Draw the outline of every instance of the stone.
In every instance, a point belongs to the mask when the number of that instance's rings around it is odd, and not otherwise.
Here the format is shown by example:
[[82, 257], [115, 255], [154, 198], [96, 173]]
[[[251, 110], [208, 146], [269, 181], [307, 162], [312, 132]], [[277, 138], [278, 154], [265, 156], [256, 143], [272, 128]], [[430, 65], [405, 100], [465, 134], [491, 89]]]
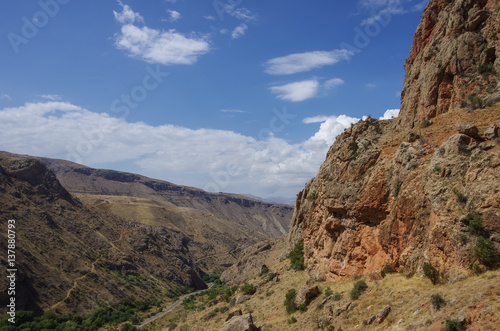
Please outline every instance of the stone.
[[249, 295], [241, 295], [241, 294], [236, 297], [235, 304], [238, 305], [245, 302], [246, 301], [247, 301], [252, 297]]
[[299, 290], [295, 302], [297, 306], [304, 304], [309, 305], [310, 302], [314, 299], [320, 294], [319, 287], [316, 285], [311, 286], [305, 285]]
[[391, 307], [388, 305], [385, 307], [377, 314], [376, 319], [374, 322], [375, 325], [382, 323], [389, 314], [391, 310]]
[[218, 329], [218, 331], [258, 331], [262, 330], [254, 325], [252, 315], [249, 313], [244, 315], [234, 316], [229, 320], [224, 323], [221, 328]]
[[243, 315], [241, 309], [237, 309], [239, 310], [236, 310], [228, 314], [228, 318], [227, 316], [226, 321], [228, 321], [234, 316], [239, 316]]
[[378, 281], [382, 280], [385, 276], [385, 275], [384, 271], [380, 270], [377, 270], [369, 274], [369, 276], [370, 280], [374, 281]]
[[499, 128], [497, 125], [493, 124], [485, 130], [484, 135], [486, 139], [491, 140], [492, 140], [498, 137], [499, 135]]
[[459, 133], [467, 135], [467, 136], [475, 138], [479, 137], [478, 134], [478, 128], [474, 125], [469, 123], [463, 122], [459, 122], [458, 124], [457, 122], [456, 128]]
[[412, 143], [419, 139], [420, 139], [421, 136], [418, 134], [414, 132], [410, 131], [408, 134], [407, 139], [408, 142]]

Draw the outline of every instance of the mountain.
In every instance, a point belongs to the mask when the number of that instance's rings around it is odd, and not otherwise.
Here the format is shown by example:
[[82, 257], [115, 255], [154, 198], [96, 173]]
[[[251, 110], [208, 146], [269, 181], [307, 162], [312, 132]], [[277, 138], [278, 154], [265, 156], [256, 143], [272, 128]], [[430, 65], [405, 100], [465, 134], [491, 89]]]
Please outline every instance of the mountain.
[[428, 262], [449, 281], [457, 281], [471, 275], [473, 270], [484, 270], [494, 265], [493, 256], [480, 256], [481, 245], [490, 247], [490, 254], [500, 249], [500, 141], [498, 135], [500, 120], [500, 108], [498, 104], [500, 63], [500, 18], [498, 1], [431, 0], [425, 10], [406, 64], [405, 89], [402, 94], [402, 108], [398, 119], [381, 121], [370, 118], [353, 125], [337, 137], [317, 175], [299, 194], [289, 236], [289, 251], [299, 240], [304, 242], [304, 256], [309, 274], [316, 279], [342, 279], [379, 270], [387, 265], [410, 276], [424, 274], [423, 266]]
[[[1, 152], [0, 157], [0, 191], [2, 224], [6, 226], [8, 218], [16, 220], [16, 237], [18, 277], [17, 310], [24, 310], [87, 313], [96, 309], [103, 303], [112, 303], [124, 298], [146, 299], [153, 296], [160, 300], [178, 295], [189, 288], [204, 288], [207, 284], [200, 278], [207, 274], [221, 271], [236, 260], [241, 249], [260, 241], [286, 233], [292, 213], [291, 206], [271, 204], [232, 194], [215, 194], [137, 175], [109, 170], [94, 169], [69, 162]], [[8, 302], [7, 291], [8, 283], [5, 277], [1, 280], [2, 304]], [[6, 232], [2, 232], [2, 248], [6, 249]], [[6, 256], [1, 256], [1, 261], [6, 263]]]

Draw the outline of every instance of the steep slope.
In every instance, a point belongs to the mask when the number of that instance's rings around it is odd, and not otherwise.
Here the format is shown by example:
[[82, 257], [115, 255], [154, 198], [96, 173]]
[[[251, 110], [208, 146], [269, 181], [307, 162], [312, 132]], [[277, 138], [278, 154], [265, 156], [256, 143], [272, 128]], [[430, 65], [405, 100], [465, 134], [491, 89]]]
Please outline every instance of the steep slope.
[[[289, 237], [289, 251], [294, 244], [303, 240], [305, 261], [309, 274], [316, 279], [340, 279], [381, 269], [387, 264], [408, 275], [423, 274], [423, 263], [431, 263], [449, 282], [462, 279], [476, 271], [495, 266], [500, 246], [500, 145], [497, 128], [500, 124], [500, 106], [484, 107], [484, 103], [460, 108], [456, 106], [458, 100], [468, 93], [487, 94], [491, 104], [495, 103], [498, 86], [490, 90], [486, 87], [496, 85], [500, 71], [496, 54], [499, 49], [499, 1], [458, 0], [454, 1], [432, 0], [428, 4], [417, 32], [408, 63], [400, 117], [394, 120], [380, 121], [369, 118], [352, 126], [337, 137], [317, 175], [298, 196]], [[491, 69], [485, 74], [478, 73], [478, 65], [491, 64]]]
[[[206, 286], [199, 276], [202, 272], [193, 261], [186, 246], [188, 239], [181, 232], [161, 227], [128, 222], [113, 215], [88, 209], [59, 183], [53, 173], [37, 159], [8, 157], [0, 153], [0, 211], [2, 228], [6, 229], [8, 219], [16, 220], [16, 266], [17, 270], [16, 295], [16, 310], [32, 310], [38, 312], [52, 308], [56, 311], [85, 313], [97, 308], [100, 302], [114, 302], [123, 298], [134, 298], [139, 299], [152, 297], [163, 298], [177, 293], [181, 286], [202, 288]], [[7, 279], [3, 276], [0, 282], [2, 307], [7, 307]], [[6, 252], [6, 231], [1, 231], [1, 249]], [[6, 254], [1, 254], [2, 265], [6, 265]]]
[[[250, 245], [286, 231], [291, 213], [291, 206], [270, 204], [234, 195], [212, 194], [200, 190], [178, 186], [136, 175], [107, 170], [98, 170], [63, 161], [37, 158], [1, 152], [0, 158], [0, 210], [2, 227], [6, 228], [7, 220], [16, 219], [18, 278], [17, 308], [38, 311], [50, 309], [61, 312], [87, 313], [94, 310], [103, 302], [112, 303], [124, 298], [142, 299], [155, 297], [161, 300], [177, 295], [186, 288], [203, 288], [207, 285], [200, 278], [207, 273], [218, 272], [235, 261], [240, 251]], [[7, 278], [0, 282], [2, 307], [6, 307]], [[2, 249], [6, 249], [6, 232], [2, 232]], [[0, 259], [5, 262], [4, 254]]]
[[500, 4], [498, 0], [431, 0], [423, 13], [421, 22], [416, 31], [410, 53], [405, 65], [406, 74], [402, 94], [401, 112], [399, 118], [400, 125], [408, 129], [419, 125], [421, 121], [428, 120], [459, 106], [473, 108], [477, 108], [483, 105], [492, 105], [500, 100], [500, 87], [497, 83], [500, 70], [500, 20], [499, 9]]

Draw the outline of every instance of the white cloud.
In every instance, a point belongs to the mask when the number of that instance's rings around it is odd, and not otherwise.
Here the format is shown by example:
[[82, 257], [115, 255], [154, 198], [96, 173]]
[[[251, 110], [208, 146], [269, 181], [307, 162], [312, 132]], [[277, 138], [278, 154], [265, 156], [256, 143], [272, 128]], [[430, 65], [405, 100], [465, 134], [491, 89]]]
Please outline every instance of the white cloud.
[[372, 83], [369, 83], [365, 84], [365, 87], [369, 89], [373, 89], [376, 88], [377, 85]]
[[329, 146], [333, 143], [336, 137], [343, 132], [345, 128], [349, 127], [350, 125], [359, 121], [361, 119], [352, 117], [345, 115], [338, 116], [318, 116], [306, 118], [302, 121], [307, 124], [309, 123], [313, 123], [322, 122], [319, 131], [312, 137], [308, 141], [308, 143], [323, 142]]
[[316, 123], [320, 123], [324, 122], [330, 118], [331, 116], [322, 115], [318, 115], [316, 116], [304, 118], [302, 122], [306, 124]]
[[295, 102], [300, 102], [312, 98], [317, 94], [319, 87], [319, 82], [315, 79], [310, 80], [306, 80], [287, 84], [279, 86], [274, 86], [270, 88], [270, 91], [275, 94], [276, 94], [279, 99]]
[[127, 5], [123, 5], [123, 12], [119, 14], [115, 13], [115, 17], [118, 22], [122, 23], [121, 32], [116, 35], [116, 48], [127, 51], [130, 56], [143, 60], [150, 63], [157, 63], [165, 65], [180, 64], [192, 64], [196, 62], [199, 56], [207, 53], [210, 49], [209, 43], [202, 37], [188, 37], [180, 33], [173, 29], [166, 31], [148, 28], [147, 26], [139, 27], [133, 24], [139, 15], [130, 10]]
[[230, 113], [246, 113], [246, 111], [238, 109], [221, 109], [221, 112]]
[[113, 11], [114, 16], [117, 21], [122, 24], [130, 24], [135, 22], [136, 21], [140, 22], [144, 22], [144, 20], [142, 16], [138, 13], [134, 12], [128, 5], [124, 5], [121, 1], [118, 1], [119, 3], [122, 7], [122, 12], [119, 13], [115, 11]]
[[242, 23], [233, 30], [231, 36], [232, 39], [237, 39], [245, 34], [248, 28], [248, 26], [244, 23]]
[[258, 17], [257, 14], [253, 13], [253, 12], [246, 8], [240, 7], [242, 8], [236, 8], [236, 6], [234, 5], [229, 5], [229, 4], [225, 6], [226, 13], [240, 20], [242, 20], [246, 22], [252, 22], [256, 21]]
[[411, 11], [422, 11], [430, 0], [425, 0], [420, 2], [416, 4], [413, 4], [414, 0], [360, 0], [358, 3], [361, 9], [369, 12], [370, 16], [362, 21], [361, 24], [362, 26], [379, 22], [383, 22], [383, 24], [389, 24], [391, 16], [396, 15], [400, 15], [405, 14]]
[[62, 99], [62, 97], [56, 94], [46, 94], [44, 95], [39, 95], [39, 97], [49, 100], [54, 101], [58, 101]]
[[384, 114], [383, 116], [378, 119], [383, 120], [384, 120], [398, 117], [400, 110], [401, 109], [388, 109]]
[[344, 116], [339, 116], [335, 122], [330, 116], [313, 137], [301, 143], [291, 144], [284, 140], [273, 136], [260, 140], [231, 131], [204, 129], [192, 129], [171, 125], [152, 126], [141, 122], [132, 123], [104, 114], [95, 113], [78, 106], [64, 102], [46, 102], [42, 103], [27, 103], [20, 107], [0, 109], [0, 150], [49, 157], [67, 159], [88, 165], [110, 163], [135, 164], [143, 175], [215, 191], [250, 193], [262, 196], [278, 195], [294, 196], [317, 171], [324, 159], [326, 153], [342, 125], [347, 126]]
[[167, 10], [167, 12], [169, 15], [169, 20], [170, 22], [174, 22], [181, 18], [181, 14], [178, 12], [174, 10]]
[[309, 71], [313, 69], [328, 65], [332, 65], [344, 60], [348, 60], [353, 54], [352, 52], [345, 49], [340, 50], [326, 51], [316, 51], [292, 54], [282, 57], [274, 58], [267, 61], [264, 65], [266, 73], [274, 75], [286, 75]]
[[332, 78], [334, 79], [327, 80], [324, 84], [325, 89], [331, 89], [342, 85], [345, 83], [344, 80], [343, 80], [339, 78]]
[[0, 100], [10, 100], [12, 99], [11, 96], [5, 93], [0, 93]]
[[215, 17], [210, 15], [208, 15], [204, 16], [205, 19], [210, 20], [216, 20], [216, 18]]

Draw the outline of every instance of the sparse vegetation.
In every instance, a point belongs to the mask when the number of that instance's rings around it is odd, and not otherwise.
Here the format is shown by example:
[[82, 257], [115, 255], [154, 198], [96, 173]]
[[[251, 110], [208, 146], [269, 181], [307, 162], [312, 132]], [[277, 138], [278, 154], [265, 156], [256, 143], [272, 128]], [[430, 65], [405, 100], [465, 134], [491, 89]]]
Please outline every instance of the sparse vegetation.
[[365, 281], [363, 280], [359, 280], [354, 284], [353, 288], [350, 293], [351, 299], [353, 300], [357, 300], [359, 297], [368, 287]]
[[269, 269], [266, 265], [262, 265], [261, 270], [261, 271], [260, 275], [262, 276], [268, 273], [269, 273]]
[[437, 310], [438, 310], [446, 305], [445, 300], [440, 296], [442, 295], [437, 294], [433, 294], [431, 297], [431, 303], [433, 307]]
[[315, 189], [312, 193], [307, 196], [307, 200], [311, 202], [315, 201], [316, 199], [316, 195], [317, 193]]
[[380, 134], [381, 132], [382, 134], [382, 130], [379, 123], [378, 122], [378, 121], [374, 123], [374, 128], [375, 132]]
[[483, 229], [482, 224], [483, 220], [482, 216], [474, 213], [469, 213], [466, 218], [466, 221], [469, 227], [470, 231], [474, 234], [478, 234], [483, 231]]
[[428, 120], [424, 120], [420, 123], [420, 127], [423, 128], [430, 127], [428, 126], [432, 125], [432, 122]]
[[297, 322], [297, 319], [296, 318], [292, 316], [291, 318], [287, 320], [288, 325], [289, 324], [293, 324]]
[[479, 65], [477, 70], [479, 74], [481, 74], [485, 80], [486, 79], [492, 74], [495, 74], [496, 72], [494, 69], [493, 64], [491, 63], [484, 63], [480, 65]]
[[332, 295], [333, 293], [333, 292], [330, 287], [327, 287], [324, 292], [324, 294], [325, 298], [326, 298]]
[[494, 245], [492, 241], [481, 236], [480, 235], [477, 239], [476, 245], [474, 249], [475, 256], [479, 259], [480, 262], [487, 266], [492, 266], [496, 263], [498, 256]]
[[467, 202], [467, 198], [462, 192], [457, 189], [453, 189], [453, 192], [456, 196], [458, 202], [464, 204]]
[[393, 273], [394, 271], [391, 265], [387, 263], [384, 267], [383, 270], [384, 273], [387, 274]]
[[337, 293], [334, 294], [333, 300], [336, 301], [340, 301], [342, 298], [342, 294], [337, 292]]
[[432, 264], [428, 263], [424, 263], [423, 267], [424, 275], [431, 280], [432, 284], [434, 285], [438, 282], [439, 276], [439, 274]]
[[251, 295], [255, 294], [256, 290], [255, 286], [253, 284], [249, 283], [245, 283], [243, 286], [243, 293], [246, 295]]
[[468, 96], [468, 99], [470, 103], [470, 107], [474, 110], [476, 109], [480, 109], [484, 108], [484, 102], [482, 98], [474, 94], [472, 94]]
[[447, 319], [445, 323], [445, 331], [459, 331], [464, 330], [463, 324], [459, 321], [455, 319]]
[[393, 185], [393, 195], [395, 198], [398, 197], [399, 193], [400, 193], [401, 187], [403, 183], [398, 177], [395, 181]]
[[291, 266], [294, 270], [302, 270], [305, 268], [304, 264], [303, 243], [302, 241], [301, 241], [296, 244], [295, 243], [294, 249], [290, 252], [288, 256], [290, 260]]
[[293, 314], [296, 310], [295, 302], [296, 294], [296, 290], [294, 289], [290, 289], [286, 294], [284, 305], [285, 305], [286, 312], [289, 314]]
[[308, 311], [307, 310], [307, 305], [305, 304], [301, 304], [298, 306], [298, 310], [303, 313], [304, 312]]

